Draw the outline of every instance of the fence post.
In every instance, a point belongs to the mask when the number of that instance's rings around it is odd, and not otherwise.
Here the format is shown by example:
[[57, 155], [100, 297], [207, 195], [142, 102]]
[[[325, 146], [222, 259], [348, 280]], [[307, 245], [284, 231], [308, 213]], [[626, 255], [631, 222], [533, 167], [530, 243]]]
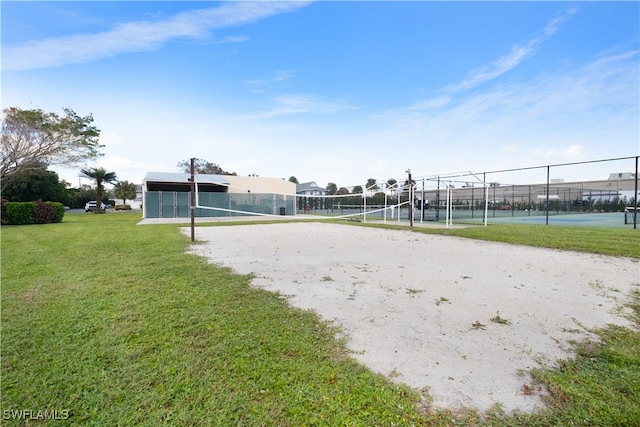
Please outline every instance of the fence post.
[[190, 184], [190, 203], [191, 235], [191, 242], [195, 242], [195, 177], [194, 179], [195, 171], [195, 163], [194, 165], [195, 158], [190, 158], [190, 179], [189, 177]]
[[637, 227], [637, 221], [638, 199], [638, 162], [639, 156], [636, 156], [635, 161], [635, 183], [634, 188], [635, 186], [634, 203], [634, 220], [633, 218], [634, 229], [638, 228]]
[[548, 225], [549, 217], [549, 201], [550, 181], [550, 167], [548, 164], [547, 169], [547, 174], [546, 189], [545, 218], [545, 225]]

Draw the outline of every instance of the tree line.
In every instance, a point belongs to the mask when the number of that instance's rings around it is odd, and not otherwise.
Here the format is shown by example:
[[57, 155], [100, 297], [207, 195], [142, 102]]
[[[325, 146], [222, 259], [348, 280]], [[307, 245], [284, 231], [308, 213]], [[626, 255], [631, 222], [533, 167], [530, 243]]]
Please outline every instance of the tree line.
[[124, 201], [134, 199], [136, 195], [134, 184], [127, 181], [118, 181], [115, 173], [100, 167], [85, 167], [81, 169], [81, 175], [96, 182], [95, 189], [84, 185], [73, 189], [69, 183], [59, 180], [58, 174], [47, 169], [52, 166], [74, 167], [102, 156], [103, 145], [99, 143], [100, 130], [93, 125], [92, 114], [82, 117], [69, 108], [64, 108], [62, 114], [46, 112], [41, 109], [22, 109], [15, 107], [10, 107], [3, 110], [0, 143], [0, 190], [2, 199], [6, 200], [27, 202], [37, 200], [56, 201], [70, 207], [81, 207], [88, 201], [93, 200], [106, 201], [104, 184], [109, 183], [115, 184], [113, 196]]

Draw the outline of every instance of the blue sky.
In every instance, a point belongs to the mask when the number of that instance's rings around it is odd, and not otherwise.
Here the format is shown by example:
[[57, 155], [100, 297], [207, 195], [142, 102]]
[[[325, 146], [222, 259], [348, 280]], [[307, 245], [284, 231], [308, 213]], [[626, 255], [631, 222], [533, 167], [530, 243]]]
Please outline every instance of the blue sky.
[[[466, 170], [481, 171], [640, 155], [640, 2], [291, 2], [115, 2], [2, 1], [2, 107], [40, 108], [60, 112], [68, 106], [81, 115], [93, 114], [106, 155], [88, 166], [99, 165], [117, 173], [120, 179], [140, 183], [147, 171], [177, 171], [176, 163], [196, 156], [240, 174], [280, 177], [348, 186], [365, 184], [367, 179], [404, 179], [408, 167], [418, 177]], [[612, 165], [594, 166], [587, 176], [562, 176], [566, 179], [608, 178]], [[77, 170], [59, 170], [61, 177], [77, 184]]]

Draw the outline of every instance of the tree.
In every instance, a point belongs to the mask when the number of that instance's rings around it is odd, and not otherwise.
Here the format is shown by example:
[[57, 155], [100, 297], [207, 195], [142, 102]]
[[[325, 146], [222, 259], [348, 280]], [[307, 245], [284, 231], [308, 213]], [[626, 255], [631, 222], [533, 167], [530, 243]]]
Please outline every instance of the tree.
[[357, 185], [359, 186], [354, 186], [351, 193], [354, 194], [361, 194], [363, 193], [363, 189], [362, 186]]
[[379, 187], [377, 184], [377, 180], [373, 178], [369, 178], [367, 181], [365, 189], [374, 191], [379, 189]]
[[104, 147], [98, 143], [100, 132], [97, 128], [91, 125], [93, 119], [91, 115], [80, 117], [72, 110], [68, 108], [63, 109], [65, 114], [47, 113], [40, 109], [25, 110], [15, 107], [10, 107], [3, 110], [2, 126], [0, 148], [0, 180], [3, 188], [10, 182], [11, 178], [22, 172], [38, 169], [43, 166], [61, 165], [71, 167], [85, 161], [103, 155], [99, 150]]
[[114, 196], [119, 199], [123, 199], [123, 209], [126, 208], [126, 201], [127, 199], [131, 200], [135, 199], [136, 195], [136, 188], [135, 184], [127, 181], [120, 181], [115, 184], [114, 189]]
[[96, 181], [96, 197], [97, 207], [94, 213], [101, 213], [100, 204], [102, 200], [102, 193], [104, 189], [103, 183], [112, 183], [117, 180], [115, 172], [107, 172], [105, 168], [99, 167], [81, 169], [81, 174], [86, 177], [92, 179]]
[[69, 200], [64, 183], [60, 182], [57, 173], [47, 170], [45, 164], [41, 164], [37, 169], [26, 170], [16, 173], [8, 183], [2, 188], [2, 198], [16, 202], [28, 202], [38, 200], [59, 202], [65, 205], [68, 205]]
[[[236, 176], [237, 174], [234, 172], [229, 172], [225, 171], [218, 165], [214, 163], [209, 162], [203, 159], [196, 158], [194, 161], [194, 165], [195, 173], [200, 174], [228, 175]], [[178, 169], [186, 173], [191, 173], [191, 161], [189, 160], [178, 162], [177, 167]]]
[[298, 179], [294, 176], [290, 176], [292, 177], [289, 177], [288, 181], [295, 184], [299, 184], [299, 183]]
[[337, 185], [335, 183], [329, 182], [326, 187], [327, 195], [334, 195], [337, 193], [338, 189]]
[[[398, 184], [397, 180], [393, 178], [389, 178], [386, 182], [385, 190], [387, 194], [393, 197], [400, 194], [398, 190]], [[398, 200], [399, 202], [399, 197]]]

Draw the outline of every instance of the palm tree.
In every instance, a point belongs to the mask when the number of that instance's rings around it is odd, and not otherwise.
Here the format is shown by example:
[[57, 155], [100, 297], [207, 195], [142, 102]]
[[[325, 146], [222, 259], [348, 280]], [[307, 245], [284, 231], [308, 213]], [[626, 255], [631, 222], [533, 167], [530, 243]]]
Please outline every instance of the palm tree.
[[95, 213], [102, 213], [101, 205], [102, 201], [103, 183], [112, 183], [117, 180], [116, 173], [114, 172], [107, 172], [105, 168], [99, 167], [95, 167], [91, 168], [81, 169], [81, 174], [86, 177], [95, 180], [97, 185], [96, 192], [96, 206]]
[[123, 199], [122, 210], [126, 209], [126, 199], [133, 200], [136, 196], [136, 189], [135, 184], [127, 181], [120, 181], [115, 184], [114, 191], [114, 195], [116, 198]]
[[377, 180], [373, 178], [369, 178], [365, 187], [365, 189], [368, 191], [376, 192], [374, 191], [379, 189], [377, 182]]

